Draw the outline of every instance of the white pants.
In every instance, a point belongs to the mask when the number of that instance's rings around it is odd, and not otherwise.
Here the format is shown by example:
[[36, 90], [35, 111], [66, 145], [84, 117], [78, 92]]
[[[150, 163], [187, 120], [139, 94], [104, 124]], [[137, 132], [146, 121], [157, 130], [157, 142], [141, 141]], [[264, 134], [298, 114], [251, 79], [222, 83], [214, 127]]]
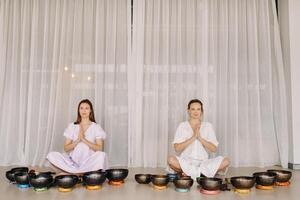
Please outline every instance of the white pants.
[[209, 177], [214, 177], [222, 162], [224, 158], [225, 157], [219, 156], [218, 157], [205, 160], [193, 160], [189, 158], [187, 158], [176, 156], [178, 160], [183, 172], [188, 175], [192, 177], [194, 179], [197, 177], [199, 177], [201, 173], [206, 176]]
[[48, 159], [50, 163], [66, 172], [73, 173], [82, 173], [90, 171], [93, 171], [101, 169], [105, 170], [108, 166], [107, 161], [107, 157], [105, 152], [99, 151], [93, 152], [86, 144], [82, 143], [79, 143], [69, 155], [64, 153], [64, 154], [57, 152], [51, 152], [47, 155], [47, 159]]

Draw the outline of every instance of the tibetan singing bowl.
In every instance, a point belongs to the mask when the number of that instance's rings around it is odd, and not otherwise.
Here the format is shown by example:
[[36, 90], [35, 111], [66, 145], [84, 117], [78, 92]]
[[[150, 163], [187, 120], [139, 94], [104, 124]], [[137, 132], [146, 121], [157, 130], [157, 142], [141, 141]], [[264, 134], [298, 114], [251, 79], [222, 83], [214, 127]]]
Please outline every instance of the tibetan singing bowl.
[[55, 184], [60, 188], [68, 189], [73, 187], [77, 184], [79, 180], [78, 176], [74, 175], [60, 175], [55, 177]]
[[15, 178], [14, 177], [15, 173], [20, 172], [27, 172], [30, 170], [26, 167], [18, 167], [14, 168], [10, 169], [12, 170], [6, 171], [6, 178], [11, 182], [15, 182]]
[[222, 179], [218, 178], [199, 177], [196, 178], [198, 184], [202, 187], [202, 189], [210, 191], [219, 190], [221, 189], [222, 181]]
[[230, 180], [231, 184], [237, 189], [251, 189], [254, 185], [256, 181], [255, 177], [245, 176], [238, 176], [236, 177], [232, 177]]
[[178, 178], [173, 181], [174, 184], [176, 188], [183, 189], [190, 189], [192, 187], [193, 183], [193, 179], [192, 179], [188, 177], [180, 177], [182, 178]]
[[269, 170], [266, 171], [274, 173], [276, 174], [276, 182], [281, 182], [279, 183], [287, 182], [291, 179], [292, 175], [292, 172], [285, 170], [278, 170], [273, 169]]
[[42, 188], [48, 188], [53, 185], [54, 179], [51, 172], [42, 172], [40, 173], [29, 173], [29, 182], [31, 186], [37, 189]]
[[169, 179], [167, 175], [152, 175], [151, 177], [151, 181], [154, 186], [162, 187], [167, 186], [167, 185], [169, 181]]
[[271, 172], [255, 172], [257, 173], [253, 173], [253, 175], [256, 179], [256, 183], [259, 185], [264, 186], [271, 186], [275, 183], [276, 179], [276, 174]]
[[91, 171], [93, 172], [88, 172], [84, 173], [82, 179], [83, 177], [83, 183], [87, 185], [88, 186], [94, 186], [101, 185], [105, 182], [106, 178], [106, 172], [96, 171]]
[[151, 181], [151, 174], [135, 174], [135, 179], [137, 183], [142, 184], [149, 184]]
[[14, 178], [16, 183], [22, 185], [28, 185], [29, 183], [29, 177], [28, 172], [22, 171], [24, 172], [17, 172], [14, 174]]
[[122, 181], [128, 176], [128, 169], [110, 169], [106, 170], [106, 176], [109, 181], [117, 182]]

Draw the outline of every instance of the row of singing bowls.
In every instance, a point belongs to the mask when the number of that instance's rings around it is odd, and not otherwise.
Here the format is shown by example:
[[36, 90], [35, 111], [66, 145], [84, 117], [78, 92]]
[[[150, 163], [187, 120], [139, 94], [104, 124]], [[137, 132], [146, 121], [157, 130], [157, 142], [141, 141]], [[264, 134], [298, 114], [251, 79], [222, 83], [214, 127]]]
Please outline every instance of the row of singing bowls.
[[[106, 178], [110, 181], [123, 181], [128, 175], [128, 169], [109, 169], [105, 171], [100, 170], [96, 171], [87, 172], [82, 175], [82, 179], [84, 184], [88, 186], [96, 186], [101, 185], [105, 182]], [[55, 182], [58, 187], [64, 188], [66, 189], [74, 187], [78, 182], [79, 184], [79, 177], [75, 175], [60, 175], [62, 176], [58, 176], [55, 178]]]
[[20, 168], [18, 169], [14, 168], [6, 173], [7, 178], [11, 181], [21, 185], [26, 185], [30, 184], [32, 187], [37, 188], [43, 188], [52, 186], [53, 180], [52, 174], [55, 174], [52, 172], [38, 172], [40, 173], [34, 172], [28, 172], [28, 168]]
[[196, 180], [199, 185], [205, 190], [211, 191], [220, 190], [222, 185], [222, 179], [218, 178], [199, 177], [197, 177]]
[[280, 170], [270, 169], [272, 170], [267, 170], [267, 172], [259, 172], [253, 173], [253, 177], [247, 176], [242, 176], [234, 177], [230, 178], [230, 181], [233, 186], [238, 189], [249, 189], [253, 187], [256, 182], [259, 185], [266, 186], [270, 186], [274, 185], [275, 182], [287, 182], [291, 179], [292, 173], [292, 172], [284, 170]]
[[[167, 174], [165, 178], [165, 175], [159, 175], [143, 174], [135, 174], [135, 178], [136, 182], [138, 182], [140, 184], [149, 184], [151, 181], [152, 175], [155, 179], [155, 177], [161, 180], [162, 179], [168, 178], [168, 182], [172, 182], [180, 177], [176, 174]], [[164, 177], [161, 177], [162, 176]]]

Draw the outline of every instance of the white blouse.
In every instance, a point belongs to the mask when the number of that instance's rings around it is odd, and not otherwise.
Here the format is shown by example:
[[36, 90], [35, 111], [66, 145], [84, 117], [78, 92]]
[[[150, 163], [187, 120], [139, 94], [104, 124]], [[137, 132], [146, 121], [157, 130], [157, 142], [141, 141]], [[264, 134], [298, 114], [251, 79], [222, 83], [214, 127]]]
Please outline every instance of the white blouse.
[[[89, 141], [93, 143], [97, 142], [96, 141], [96, 139], [103, 139], [103, 141], [106, 137], [106, 134], [102, 128], [101, 127], [101, 126], [93, 122], [92, 122], [90, 126], [88, 128], [85, 133], [85, 138]], [[79, 132], [80, 128], [79, 124], [70, 123], [69, 125], [64, 132], [64, 136], [74, 141], [78, 139]]]
[[[206, 150], [199, 140], [196, 140], [185, 149], [184, 150], [180, 155], [180, 157], [196, 160], [204, 160], [208, 159], [208, 154]], [[193, 130], [188, 121], [185, 121], [180, 124], [176, 131], [175, 136], [173, 143], [173, 144], [180, 143], [184, 142], [185, 141], [193, 136]], [[204, 139], [212, 143], [216, 146], [219, 144], [216, 138], [214, 130], [212, 125], [208, 122], [201, 122], [200, 133], [203, 139]]]

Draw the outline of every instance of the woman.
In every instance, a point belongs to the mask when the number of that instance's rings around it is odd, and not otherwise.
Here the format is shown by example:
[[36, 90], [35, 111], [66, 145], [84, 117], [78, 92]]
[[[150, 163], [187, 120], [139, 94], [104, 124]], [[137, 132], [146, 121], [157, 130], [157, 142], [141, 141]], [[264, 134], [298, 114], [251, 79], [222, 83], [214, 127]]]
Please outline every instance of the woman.
[[79, 103], [77, 111], [77, 118], [76, 122], [70, 124], [67, 128], [64, 133], [65, 139], [64, 145], [64, 149], [67, 154], [62, 154], [58, 152], [50, 152], [47, 157], [50, 163], [61, 170], [70, 173], [82, 173], [107, 168], [107, 160], [105, 152], [103, 152], [104, 139], [106, 138], [106, 134], [100, 126], [101, 125], [96, 124], [92, 103], [86, 98]]
[[203, 110], [203, 105], [201, 101], [197, 99], [192, 99], [188, 104], [188, 108], [189, 120], [181, 123], [176, 131], [175, 136], [173, 143], [176, 152], [180, 154], [179, 156], [169, 156], [168, 163], [171, 168], [178, 173], [183, 173], [183, 175], [188, 175], [194, 178], [198, 177], [202, 174], [208, 177], [214, 177], [217, 172], [225, 173], [226, 170], [230, 163], [229, 159], [221, 156], [215, 157], [217, 158], [208, 159], [208, 152], [216, 152], [218, 144], [215, 135], [213, 128], [211, 124], [207, 122], [202, 122]]

